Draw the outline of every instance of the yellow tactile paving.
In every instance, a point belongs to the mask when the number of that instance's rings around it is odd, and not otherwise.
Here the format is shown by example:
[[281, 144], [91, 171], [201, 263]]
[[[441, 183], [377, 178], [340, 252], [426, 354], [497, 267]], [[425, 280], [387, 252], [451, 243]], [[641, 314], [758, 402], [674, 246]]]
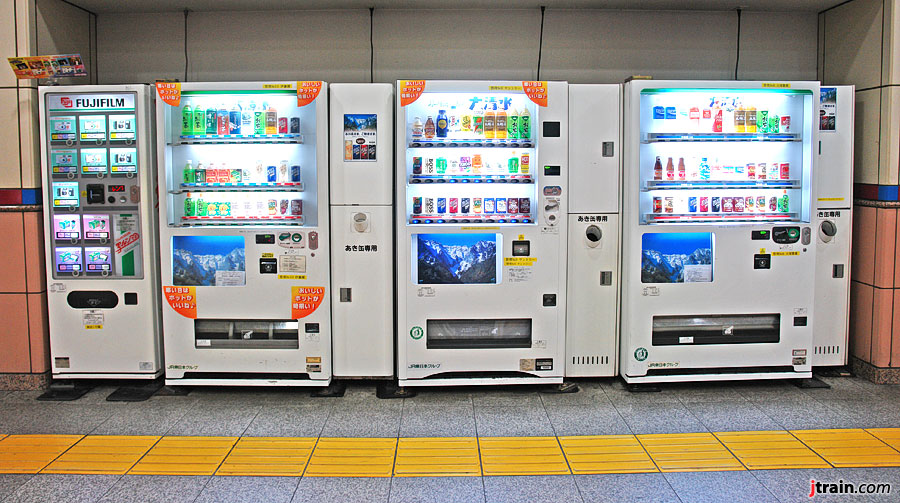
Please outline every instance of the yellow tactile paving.
[[872, 428], [864, 430], [882, 441], [896, 450], [900, 450], [900, 428]]
[[42, 470], [42, 473], [90, 474], [124, 474], [161, 438], [158, 436], [86, 436]]
[[696, 471], [724, 471], [745, 470], [744, 466], [710, 433], [690, 433], [686, 434], [651, 434], [637, 435], [638, 439], [662, 472]]
[[394, 476], [481, 476], [481, 469], [477, 439], [473, 437], [459, 437], [455, 438], [399, 438], [394, 471]]
[[628, 473], [635, 473], [658, 472], [657, 468], [643, 447], [633, 435], [609, 435], [605, 436], [576, 436], [558, 437], [573, 474]]
[[81, 439], [83, 435], [10, 435], [0, 441], [0, 473], [37, 473]]
[[390, 477], [393, 471], [393, 465], [398, 438], [320, 438], [314, 450], [304, 475], [309, 476], [332, 477], [344, 476], [365, 477]]
[[867, 467], [900, 466], [900, 453], [869, 433], [862, 429], [829, 429], [824, 430], [792, 430], [791, 433], [807, 445], [835, 467]]
[[168, 436], [163, 438], [128, 472], [132, 474], [165, 475], [213, 475], [237, 441], [238, 437], [186, 437]]
[[787, 431], [744, 431], [742, 432], [718, 432], [713, 434], [750, 470], [764, 469], [828, 468], [832, 466]]
[[504, 475], [567, 474], [571, 473], [558, 441], [556, 437], [499, 437], [495, 438], [479, 438], [483, 475]]
[[250, 437], [245, 437], [240, 439], [225, 459], [215, 475], [270, 476], [301, 476], [316, 444], [316, 438]]

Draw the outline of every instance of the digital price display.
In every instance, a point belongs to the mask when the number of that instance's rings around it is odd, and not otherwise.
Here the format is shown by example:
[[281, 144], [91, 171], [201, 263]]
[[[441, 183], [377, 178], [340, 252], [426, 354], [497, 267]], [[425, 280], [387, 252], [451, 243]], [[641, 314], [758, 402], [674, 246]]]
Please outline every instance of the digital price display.
[[125, 185], [109, 185], [106, 190], [110, 193], [121, 193], [125, 192]]

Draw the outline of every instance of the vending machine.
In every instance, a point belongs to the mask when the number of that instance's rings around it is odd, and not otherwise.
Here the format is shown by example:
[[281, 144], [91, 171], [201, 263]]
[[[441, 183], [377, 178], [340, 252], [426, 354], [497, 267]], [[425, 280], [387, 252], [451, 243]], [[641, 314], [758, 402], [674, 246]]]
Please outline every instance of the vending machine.
[[393, 157], [393, 84], [366, 83], [362, 84], [333, 84], [329, 85], [330, 113], [330, 152], [332, 256], [333, 372], [336, 378], [390, 378], [394, 376], [394, 350]]
[[157, 83], [157, 120], [160, 202], [160, 246], [167, 385], [252, 385], [327, 386], [331, 378], [330, 274], [327, 171], [328, 162], [327, 85], [320, 81], [256, 83]]
[[569, 84], [569, 139], [568, 258], [566, 345], [565, 377], [596, 377], [617, 375], [620, 276], [619, 259], [620, 212], [622, 85]]
[[817, 120], [820, 144], [816, 177], [816, 196], [813, 220], [817, 246], [816, 257], [815, 308], [812, 366], [841, 366], [847, 364], [849, 325], [850, 261], [851, 256], [854, 124], [855, 86], [831, 86], [821, 88]]
[[154, 159], [149, 87], [144, 85], [121, 85], [113, 86], [60, 86], [39, 88], [42, 180], [45, 192], [44, 217], [48, 309], [52, 376], [56, 379], [153, 379], [160, 375], [162, 362], [156, 234]]
[[565, 324], [568, 175], [567, 155], [568, 117], [567, 83], [561, 82], [537, 82], [421, 81], [399, 81], [397, 87], [397, 314], [398, 379], [401, 386], [537, 383], [561, 383], [565, 367]]
[[814, 174], [817, 166], [819, 91], [818, 82], [742, 82], [633, 80], [625, 85], [625, 163], [623, 232], [623, 302], [620, 362], [621, 373], [628, 383], [648, 382], [811, 377], [813, 307], [817, 244], [813, 237]]

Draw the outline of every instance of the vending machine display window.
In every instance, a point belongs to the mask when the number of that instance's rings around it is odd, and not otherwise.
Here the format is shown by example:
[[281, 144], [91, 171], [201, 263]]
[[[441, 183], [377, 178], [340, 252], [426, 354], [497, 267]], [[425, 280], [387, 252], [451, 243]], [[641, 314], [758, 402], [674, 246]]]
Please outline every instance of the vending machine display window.
[[501, 282], [502, 267], [497, 257], [497, 249], [502, 250], [502, 234], [474, 233], [437, 233], [433, 234], [412, 234], [413, 249], [411, 254], [415, 258], [413, 270], [413, 282], [420, 285], [479, 284], [497, 284]]
[[713, 282], [713, 234], [708, 232], [696, 232], [694, 233], [643, 233], [642, 240], [641, 283], [690, 283]]
[[240, 236], [172, 236], [172, 249], [173, 285], [178, 286], [244, 286], [246, 282], [245, 253], [244, 237]]

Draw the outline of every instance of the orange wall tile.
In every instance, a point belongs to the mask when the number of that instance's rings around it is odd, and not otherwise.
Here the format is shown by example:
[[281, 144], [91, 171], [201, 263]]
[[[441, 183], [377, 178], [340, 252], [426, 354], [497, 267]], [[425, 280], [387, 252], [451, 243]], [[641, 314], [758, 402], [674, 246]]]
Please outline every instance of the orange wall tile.
[[0, 266], [4, 272], [0, 276], [0, 292], [8, 293], [17, 292], [25, 292], [26, 287], [24, 265], [24, 251], [23, 220], [22, 213], [16, 212], [0, 212], [0, 236], [3, 236], [2, 246], [0, 246]]
[[[875, 240], [875, 253], [873, 277], [873, 284], [878, 287], [889, 288], [893, 287], [895, 268], [895, 253], [897, 222], [897, 210], [892, 208], [876, 208]], [[860, 236], [860, 240], [865, 239], [864, 235]]]
[[23, 214], [24, 218], [24, 239], [26, 284], [28, 292], [39, 292], [46, 290], [46, 271], [45, 266], [43, 216], [41, 212], [28, 212]]
[[875, 288], [874, 291], [871, 336], [871, 363], [878, 367], [887, 367], [891, 365], [891, 350], [893, 315], [893, 301], [894, 293], [893, 289], [883, 289]]
[[28, 319], [31, 363], [31, 372], [36, 373], [44, 372], [50, 369], [50, 361], [49, 338], [47, 304], [46, 293], [31, 293], [27, 295], [28, 299]]
[[864, 361], [871, 363], [871, 347], [874, 287], [853, 281], [851, 281], [850, 312], [850, 354]]
[[0, 353], [0, 373], [26, 373], [31, 372], [31, 361], [29, 343], [26, 301], [26, 294], [0, 294], [0, 320], [4, 320], [0, 325], [0, 343], [3, 349]]
[[875, 250], [876, 207], [855, 206], [853, 217], [853, 237], [852, 250], [851, 279], [867, 284], [872, 286], [874, 280]]

